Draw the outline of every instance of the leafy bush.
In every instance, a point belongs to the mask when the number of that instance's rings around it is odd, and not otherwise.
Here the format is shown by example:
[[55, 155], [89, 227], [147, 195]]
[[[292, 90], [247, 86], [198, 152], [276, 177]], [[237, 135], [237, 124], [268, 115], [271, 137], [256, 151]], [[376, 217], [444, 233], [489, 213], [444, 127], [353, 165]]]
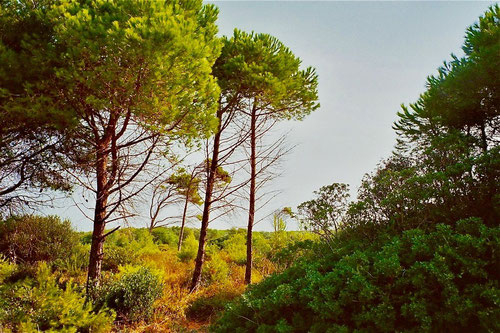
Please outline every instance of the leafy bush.
[[110, 308], [115, 310], [120, 318], [125, 321], [132, 321], [145, 320], [149, 318], [153, 311], [153, 303], [162, 295], [162, 285], [158, 277], [147, 268], [141, 267], [138, 270], [125, 274], [117, 281], [103, 287], [96, 302], [99, 306], [106, 305]]
[[136, 263], [138, 258], [137, 253], [133, 251], [130, 247], [125, 247], [117, 246], [113, 244], [104, 244], [104, 253], [102, 265], [102, 270], [108, 270], [114, 272], [118, 272], [119, 267]]
[[195, 236], [192, 232], [189, 232], [184, 241], [183, 242], [181, 250], [178, 254], [179, 259], [184, 262], [193, 261], [196, 257], [198, 249], [198, 242]]
[[53, 261], [60, 258], [65, 258], [68, 254], [72, 252], [74, 246], [78, 241], [78, 235], [72, 228], [68, 220], [62, 221], [56, 216], [52, 216], [44, 217], [32, 215], [25, 215], [27, 216], [12, 217], [4, 221], [0, 222], [0, 252], [12, 260], [17, 262], [34, 263], [40, 261]]
[[213, 327], [214, 332], [246, 332], [250, 331], [267, 332], [292, 331], [330, 332], [360, 330], [371, 331], [500, 331], [500, 310], [499, 305], [500, 289], [498, 272], [500, 247], [500, 227], [488, 227], [478, 219], [471, 219], [458, 221], [455, 226], [439, 224], [431, 232], [418, 229], [409, 230], [398, 236], [381, 233], [376, 241], [368, 244], [360, 242], [343, 243], [323, 258], [301, 262], [281, 274], [272, 276], [258, 285], [252, 286], [243, 297], [231, 305], [223, 316]]
[[129, 249], [131, 251], [138, 254], [147, 254], [159, 252], [158, 244], [155, 244], [153, 235], [148, 230], [143, 228], [139, 229], [131, 228], [127, 228], [125, 229], [121, 229], [113, 233], [106, 238], [106, 243], [111, 246], [115, 246]]
[[[67, 283], [63, 288], [59, 287], [55, 277], [45, 263], [40, 263], [35, 279], [27, 279], [11, 284], [3, 284], [0, 288], [0, 323], [3, 327], [23, 332], [43, 331], [84, 332], [109, 332], [114, 319], [113, 312], [103, 308], [96, 312], [89, 302], [85, 303], [85, 296], [78, 288], [71, 283]], [[3, 266], [2, 271], [6, 272]]]
[[171, 246], [177, 246], [178, 238], [178, 233], [177, 233], [171, 228], [160, 227], [152, 230], [152, 234], [154, 241], [158, 244], [165, 244]]
[[223, 245], [224, 249], [228, 254], [231, 261], [237, 263], [235, 264], [244, 265], [246, 262], [246, 232], [242, 229], [235, 232], [226, 240], [225, 240]]
[[275, 263], [279, 270], [283, 270], [290, 267], [294, 263], [301, 258], [309, 257], [313, 254], [313, 250], [315, 243], [311, 240], [305, 240], [303, 241], [297, 241], [288, 243], [286, 247], [280, 248], [271, 255], [271, 259], [273, 263]]
[[189, 307], [186, 312], [187, 318], [197, 321], [204, 322], [208, 321], [213, 317], [222, 311], [229, 302], [239, 295], [239, 294], [227, 286], [221, 290], [217, 290], [214, 294], [203, 295], [195, 300]]
[[207, 249], [207, 259], [202, 275], [203, 280], [207, 281], [208, 283], [212, 283], [220, 281], [224, 281], [228, 277], [229, 273], [229, 267], [227, 263], [221, 256], [220, 252], [216, 246], [209, 246]]
[[1, 255], [0, 256], [0, 284], [3, 284], [6, 278], [10, 277], [16, 270], [17, 266], [6, 259], [6, 258]]
[[71, 253], [66, 256], [67, 257], [57, 259], [54, 263], [54, 266], [60, 271], [64, 272], [70, 276], [74, 277], [80, 274], [87, 269], [89, 262], [89, 257], [90, 245], [86, 244], [81, 244], [77, 243], [72, 249]]
[[119, 230], [108, 237], [104, 245], [103, 269], [115, 272], [117, 272], [120, 266], [135, 264], [139, 261], [142, 256], [158, 253], [161, 252], [157, 244], [155, 244], [154, 239], [147, 229], [140, 229], [126, 228], [128, 229]]

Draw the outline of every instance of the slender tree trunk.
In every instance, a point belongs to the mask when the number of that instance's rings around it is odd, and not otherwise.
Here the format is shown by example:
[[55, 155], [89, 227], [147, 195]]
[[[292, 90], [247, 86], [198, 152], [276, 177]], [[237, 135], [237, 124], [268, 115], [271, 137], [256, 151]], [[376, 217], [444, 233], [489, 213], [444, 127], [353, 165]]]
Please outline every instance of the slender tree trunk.
[[97, 161], [96, 166], [97, 184], [96, 201], [94, 217], [94, 222], [90, 255], [88, 272], [87, 289], [91, 283], [96, 286], [99, 285], [103, 255], [104, 234], [105, 226], [106, 207], [109, 194], [107, 187], [107, 172], [106, 170], [108, 157], [104, 152], [105, 146], [101, 145], [97, 152]]
[[182, 221], [181, 226], [178, 243], [178, 251], [180, 252], [181, 250], [184, 232], [186, 218], [187, 212], [187, 210], [189, 199], [190, 198], [186, 195], [185, 203], [183, 211]]
[[256, 122], [257, 118], [255, 105], [254, 105], [251, 116], [250, 141], [251, 147], [250, 166], [251, 166], [250, 185], [249, 211], [247, 231], [247, 239], [246, 241], [247, 257], [245, 275], [245, 284], [250, 284], [252, 277], [252, 266], [253, 262], [252, 253], [252, 234], [254, 222], [255, 212], [255, 203], [256, 181]]
[[212, 196], [218, 163], [220, 144], [222, 117], [222, 112], [218, 110], [217, 116], [219, 120], [218, 130], [214, 138], [213, 152], [207, 179], [207, 185], [200, 231], [198, 253], [195, 262], [195, 267], [191, 284], [190, 291], [194, 291], [199, 285], [201, 278], [202, 268], [205, 258], [205, 251], [207, 231], [208, 227]]
[[484, 153], [486, 153], [488, 149], [487, 139], [485, 127], [484, 121], [480, 126], [481, 136], [481, 147]]

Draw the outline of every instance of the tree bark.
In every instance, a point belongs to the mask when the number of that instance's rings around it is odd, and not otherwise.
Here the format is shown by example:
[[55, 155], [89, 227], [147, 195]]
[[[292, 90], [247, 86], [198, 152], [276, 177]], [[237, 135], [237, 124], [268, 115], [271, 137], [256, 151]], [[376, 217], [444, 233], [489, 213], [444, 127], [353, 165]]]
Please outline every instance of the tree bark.
[[182, 221], [181, 226], [178, 243], [178, 251], [180, 252], [181, 250], [184, 232], [186, 217], [187, 213], [187, 209], [189, 201], [189, 197], [190, 196], [186, 195], [185, 203], [183, 211]]
[[247, 231], [246, 247], [247, 253], [247, 257], [245, 275], [245, 284], [251, 284], [252, 274], [252, 266], [253, 262], [252, 251], [252, 234], [254, 222], [255, 210], [255, 203], [256, 181], [256, 122], [257, 118], [255, 105], [254, 105], [251, 116], [250, 139], [251, 150], [250, 163], [251, 169], [249, 207], [249, 211]]
[[98, 286], [101, 273], [103, 254], [103, 250], [105, 223], [107, 201], [109, 195], [107, 187], [107, 163], [108, 157], [105, 153], [105, 145], [100, 145], [96, 154], [97, 160], [96, 167], [97, 183], [96, 202], [94, 216], [94, 222], [90, 255], [88, 272], [87, 289], [91, 283], [93, 286]]
[[210, 165], [207, 180], [207, 185], [204, 204], [199, 240], [199, 245], [197, 255], [195, 262], [195, 267], [190, 288], [191, 293], [198, 287], [201, 280], [202, 267], [205, 259], [205, 252], [207, 231], [208, 227], [212, 196], [218, 163], [222, 125], [222, 112], [220, 109], [217, 113], [217, 117], [219, 121], [217, 132], [214, 138], [214, 144], [213, 148], [212, 159], [210, 163], [207, 161]]
[[481, 138], [481, 147], [484, 153], [486, 153], [488, 150], [487, 138], [485, 126], [484, 122], [480, 124]]

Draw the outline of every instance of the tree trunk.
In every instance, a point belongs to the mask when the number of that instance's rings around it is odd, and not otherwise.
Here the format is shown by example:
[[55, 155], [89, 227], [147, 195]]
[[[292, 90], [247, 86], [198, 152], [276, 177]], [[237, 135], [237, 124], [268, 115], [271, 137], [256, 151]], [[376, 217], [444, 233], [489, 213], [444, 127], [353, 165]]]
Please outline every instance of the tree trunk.
[[105, 148], [104, 146], [100, 146], [97, 152], [97, 161], [96, 166], [97, 184], [96, 201], [94, 218], [94, 222], [90, 255], [88, 272], [87, 289], [91, 283], [93, 286], [98, 286], [101, 273], [101, 269], [103, 257], [103, 250], [105, 223], [106, 207], [109, 194], [107, 187], [107, 173], [106, 169], [107, 165], [107, 156], [104, 152]]
[[178, 243], [178, 251], [180, 252], [181, 250], [184, 232], [187, 210], [189, 199], [188, 195], [186, 195], [185, 203], [183, 211], [182, 221], [181, 226]]
[[481, 136], [481, 147], [484, 153], [486, 153], [488, 150], [487, 137], [485, 127], [484, 121], [480, 126]]
[[254, 222], [255, 210], [255, 203], [256, 181], [256, 122], [257, 118], [255, 105], [254, 105], [251, 116], [250, 141], [251, 147], [250, 166], [251, 166], [250, 185], [249, 211], [247, 231], [247, 239], [246, 241], [247, 257], [245, 275], [245, 284], [250, 284], [252, 277], [252, 266], [253, 262], [252, 253], [252, 234]]
[[191, 292], [197, 288], [201, 279], [202, 268], [205, 258], [205, 251], [207, 231], [208, 228], [210, 211], [212, 196], [218, 163], [220, 144], [222, 117], [222, 112], [218, 110], [217, 115], [219, 122], [217, 133], [215, 134], [214, 141], [213, 152], [207, 179], [207, 185], [200, 231], [198, 253], [195, 262], [195, 267], [191, 284], [190, 289]]

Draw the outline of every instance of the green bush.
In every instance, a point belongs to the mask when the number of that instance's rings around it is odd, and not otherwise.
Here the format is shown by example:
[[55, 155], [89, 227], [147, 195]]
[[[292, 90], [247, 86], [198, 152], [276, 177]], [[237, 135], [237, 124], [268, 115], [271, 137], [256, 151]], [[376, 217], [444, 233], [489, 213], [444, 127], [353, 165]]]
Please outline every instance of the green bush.
[[198, 248], [198, 242], [193, 233], [194, 232], [190, 232], [186, 231], [188, 234], [184, 240], [182, 246], [181, 250], [178, 254], [179, 259], [184, 262], [187, 262], [195, 259], [197, 254]]
[[158, 277], [147, 268], [142, 267], [137, 270], [123, 275], [119, 280], [103, 287], [96, 302], [100, 306], [105, 305], [116, 311], [119, 318], [125, 321], [130, 321], [147, 320], [151, 315], [153, 311], [153, 303], [162, 295], [162, 285]]
[[226, 261], [221, 257], [220, 252], [216, 246], [212, 245], [207, 247], [207, 259], [202, 274], [202, 279], [207, 282], [210, 283], [225, 281], [229, 274], [229, 267]]
[[409, 230], [398, 236], [381, 233], [375, 241], [370, 243], [362, 242], [341, 243], [330, 252], [323, 250], [323, 258], [299, 262], [281, 274], [272, 276], [261, 283], [250, 288], [240, 300], [230, 305], [224, 315], [212, 328], [214, 332], [250, 332], [307, 331], [311, 332], [366, 331], [370, 332], [417, 331], [457, 331], [470, 332], [474, 331], [495, 332], [500, 331], [500, 288], [498, 272], [500, 249], [500, 227], [487, 227], [479, 219], [470, 219], [458, 221], [455, 226], [440, 224], [430, 231], [417, 229]]
[[109, 246], [115, 246], [128, 249], [133, 252], [139, 255], [142, 254], [149, 254], [159, 252], [158, 244], [155, 244], [153, 235], [148, 230], [143, 228], [139, 229], [131, 228], [127, 228], [125, 229], [121, 229], [113, 233], [107, 237], [106, 242]]
[[152, 235], [155, 242], [155, 243], [168, 245], [174, 247], [176, 247], [178, 242], [178, 233], [177, 233], [171, 228], [160, 227], [152, 230]]
[[189, 307], [186, 312], [187, 317], [192, 320], [203, 322], [209, 321], [213, 317], [222, 311], [228, 303], [234, 299], [237, 295], [234, 291], [228, 290], [224, 290], [219, 292], [214, 295], [202, 296], [194, 301]]
[[[71, 283], [67, 283], [63, 288], [59, 286], [55, 277], [51, 272], [46, 263], [40, 263], [35, 279], [27, 279], [12, 283], [3, 284], [0, 288], [0, 327], [11, 329], [15, 331], [26, 332], [42, 331], [61, 332], [109, 332], [114, 319], [114, 313], [104, 308], [96, 311], [89, 302], [85, 303], [85, 296], [78, 288]], [[5, 273], [5, 261], [0, 269]]]
[[133, 251], [130, 247], [124, 247], [118, 246], [114, 244], [107, 244], [105, 243], [103, 251], [104, 253], [102, 265], [102, 269], [114, 272], [118, 272], [119, 267], [136, 263], [138, 258], [137, 253]]
[[231, 261], [239, 265], [245, 265], [246, 261], [246, 231], [242, 230], [235, 231], [228, 239], [224, 241], [223, 246], [224, 249], [228, 254]]
[[4, 257], [0, 254], [0, 285], [3, 284], [6, 279], [13, 275], [16, 270], [16, 265], [9, 261]]
[[160, 250], [157, 244], [155, 244], [154, 239], [147, 229], [140, 229], [126, 228], [128, 229], [119, 230], [108, 237], [104, 245], [103, 269], [115, 272], [117, 272], [119, 267], [132, 264], [136, 264], [139, 260], [141, 255], [146, 255], [159, 252]]
[[70, 276], [74, 277], [81, 273], [82, 271], [87, 269], [89, 261], [90, 244], [82, 244], [76, 243], [71, 252], [66, 257], [57, 259], [54, 263], [54, 265], [58, 270], [66, 273]]
[[56, 216], [52, 216], [44, 217], [32, 215], [25, 215], [27, 216], [12, 217], [4, 221], [0, 222], [0, 252], [13, 261], [27, 263], [34, 263], [40, 261], [53, 261], [57, 259], [64, 258], [72, 252], [73, 248], [78, 242], [78, 235], [72, 228], [68, 220], [62, 221]]
[[270, 255], [271, 261], [276, 265], [279, 270], [283, 270], [290, 267], [297, 261], [302, 258], [310, 257], [314, 254], [313, 250], [315, 243], [311, 240], [305, 240], [303, 241], [291, 241], [284, 248], [279, 248]]

